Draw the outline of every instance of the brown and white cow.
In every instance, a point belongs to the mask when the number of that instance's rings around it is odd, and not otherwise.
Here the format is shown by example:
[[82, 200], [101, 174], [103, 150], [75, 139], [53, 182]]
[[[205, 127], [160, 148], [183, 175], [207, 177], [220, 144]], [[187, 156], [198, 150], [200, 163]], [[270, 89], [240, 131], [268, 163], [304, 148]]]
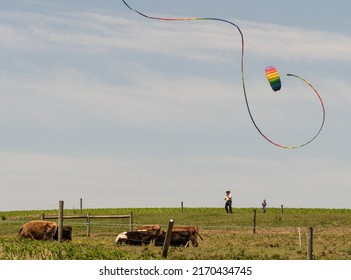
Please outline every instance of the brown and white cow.
[[154, 235], [152, 233], [145, 231], [130, 231], [128, 232], [123, 232], [121, 233], [117, 236], [115, 241], [117, 245], [124, 243], [130, 245], [148, 245], [154, 239]]
[[[27, 238], [39, 240], [58, 240], [58, 227], [57, 223], [53, 222], [45, 221], [37, 220], [39, 221], [32, 221], [24, 224], [20, 229], [18, 235], [23, 238]], [[63, 226], [63, 229], [62, 240], [72, 240], [72, 227], [70, 226]]]
[[135, 231], [123, 232], [119, 234], [116, 238], [115, 243], [119, 244], [123, 243], [131, 245], [147, 245], [155, 239], [157, 235], [161, 233], [161, 229], [160, 225], [142, 225], [138, 227], [137, 227]]

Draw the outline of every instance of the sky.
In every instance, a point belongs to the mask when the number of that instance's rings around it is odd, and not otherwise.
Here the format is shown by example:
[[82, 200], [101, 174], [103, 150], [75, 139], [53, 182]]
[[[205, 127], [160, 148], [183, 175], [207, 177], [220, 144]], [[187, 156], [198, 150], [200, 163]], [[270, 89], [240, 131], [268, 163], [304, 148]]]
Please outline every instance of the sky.
[[[351, 192], [350, 106], [351, 38], [350, 1], [298, 0], [294, 1], [168, 0], [128, 0], [131, 6], [147, 15], [159, 17], [215, 17], [231, 21], [240, 27], [245, 41], [245, 81], [249, 103], [256, 122], [265, 135], [283, 145], [299, 145], [314, 137], [321, 124], [321, 106], [314, 92], [302, 81], [285, 75], [291, 72], [308, 80], [322, 96], [326, 111], [325, 125], [319, 136], [307, 146], [294, 150], [281, 149], [267, 142], [257, 131], [251, 121], [245, 104], [240, 71], [241, 48], [240, 33], [232, 26], [223, 22], [205, 21], [168, 22], [146, 19], [128, 9], [120, 0], [13, 0], [0, 3], [0, 211], [43, 209], [56, 209], [61, 199], [65, 202], [65, 208], [79, 208], [80, 197], [84, 208], [165, 207], [197, 207], [224, 207], [224, 194], [227, 189], [233, 193], [233, 207], [259, 207], [264, 198], [270, 207], [349, 208]], [[264, 68], [271, 65], [276, 67], [282, 79], [282, 90], [275, 94], [266, 79]]]

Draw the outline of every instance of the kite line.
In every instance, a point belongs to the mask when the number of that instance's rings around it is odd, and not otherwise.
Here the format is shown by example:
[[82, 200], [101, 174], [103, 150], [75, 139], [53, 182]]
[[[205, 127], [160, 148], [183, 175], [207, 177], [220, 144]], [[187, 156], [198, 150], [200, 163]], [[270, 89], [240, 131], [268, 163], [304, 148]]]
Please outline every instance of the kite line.
[[[217, 21], [227, 23], [235, 27], [238, 31], [241, 37], [241, 74], [242, 86], [244, 94], [246, 106], [251, 120], [254, 126], [261, 136], [269, 142], [274, 145], [281, 148], [288, 149], [294, 149], [303, 147], [310, 143], [319, 135], [323, 128], [325, 120], [325, 109], [323, 101], [319, 93], [309, 82], [295, 74], [287, 74], [287, 76], [294, 77], [301, 80], [313, 90], [317, 96], [320, 102], [322, 110], [322, 120], [321, 125], [319, 129], [315, 135], [308, 141], [302, 144], [294, 146], [286, 146], [273, 141], [264, 134], [258, 126], [255, 121], [252, 114], [249, 104], [245, 85], [244, 70], [244, 37], [242, 32], [238, 25], [228, 20], [223, 19], [219, 18], [207, 17], [196, 17], [174, 18], [169, 18], [149, 16], [133, 8], [124, 0], [122, 0], [125, 5], [132, 11], [138, 14], [143, 17], [154, 20], [173, 21], [193, 21], [197, 20], [206, 21], [204, 20]], [[280, 90], [281, 86], [280, 77], [274, 66], [266, 67], [266, 75], [269, 82], [271, 86], [274, 91]]]

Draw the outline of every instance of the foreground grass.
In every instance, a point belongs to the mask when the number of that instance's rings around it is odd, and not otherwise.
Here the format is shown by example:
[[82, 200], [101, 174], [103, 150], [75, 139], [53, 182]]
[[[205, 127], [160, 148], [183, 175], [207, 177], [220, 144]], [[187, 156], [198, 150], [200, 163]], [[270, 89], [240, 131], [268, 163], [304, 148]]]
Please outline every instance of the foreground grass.
[[[306, 259], [307, 227], [314, 227], [314, 259], [340, 260], [351, 259], [351, 210], [345, 209], [285, 209], [283, 214], [280, 209], [270, 209], [265, 215], [257, 210], [257, 223], [256, 234], [253, 234], [253, 209], [246, 208], [236, 209], [232, 215], [225, 214], [223, 209], [209, 208], [184, 209], [184, 212], [174, 208], [146, 208], [142, 209], [84, 209], [83, 214], [97, 215], [126, 214], [133, 212], [135, 225], [146, 224], [160, 224], [165, 230], [169, 219], [173, 218], [176, 224], [194, 224], [200, 226], [200, 233], [204, 240], [200, 242], [200, 246], [196, 248], [170, 248], [168, 259], [246, 259], [270, 259], [293, 260]], [[118, 233], [129, 229], [129, 220], [93, 220], [90, 237], [86, 237], [86, 229], [85, 220], [68, 220], [64, 222], [73, 226], [73, 242], [46, 242], [16, 238], [18, 229], [26, 221], [39, 219], [41, 213], [50, 214], [57, 214], [57, 210], [39, 210], [37, 211], [22, 211], [0, 212], [0, 244], [0, 259], [75, 260], [111, 260], [162, 259], [161, 248], [152, 245], [146, 246], [116, 246], [114, 242], [115, 238]], [[78, 210], [65, 210], [65, 215], [80, 214]]]

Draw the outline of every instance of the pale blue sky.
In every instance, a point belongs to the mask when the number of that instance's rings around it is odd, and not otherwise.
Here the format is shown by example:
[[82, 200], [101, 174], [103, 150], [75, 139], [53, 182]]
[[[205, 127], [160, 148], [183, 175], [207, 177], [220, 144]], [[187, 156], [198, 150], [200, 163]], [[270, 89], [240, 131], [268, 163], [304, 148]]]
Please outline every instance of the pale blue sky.
[[[349, 208], [351, 195], [350, 106], [351, 38], [350, 1], [285, 1], [171, 0], [127, 1], [130, 5], [149, 15], [164, 17], [216, 17], [232, 21], [241, 28], [245, 39], [245, 66], [246, 88], [254, 117], [265, 134], [284, 145], [298, 145], [310, 139], [318, 129], [321, 121], [321, 108], [313, 92], [297, 79], [285, 77], [285, 73], [294, 73], [308, 80], [320, 92], [326, 107], [325, 128], [316, 140], [302, 149], [286, 150], [275, 147], [263, 139], [253, 127], [246, 109], [240, 74], [240, 36], [236, 29], [226, 23], [209, 21], [169, 22], [148, 20], [132, 12], [120, 0], [110, 1], [85, 0], [75, 1], [14, 0], [0, 2], [0, 210], [56, 208], [59, 200], [64, 200], [67, 208], [79, 207], [79, 198], [83, 198], [85, 207], [178, 207], [181, 201], [188, 207], [222, 207], [225, 190], [230, 189], [234, 197], [234, 207], [257, 207], [265, 197], [269, 206]], [[264, 68], [270, 65], [277, 67], [283, 82], [281, 93], [276, 94], [271, 90], [264, 74]]]

